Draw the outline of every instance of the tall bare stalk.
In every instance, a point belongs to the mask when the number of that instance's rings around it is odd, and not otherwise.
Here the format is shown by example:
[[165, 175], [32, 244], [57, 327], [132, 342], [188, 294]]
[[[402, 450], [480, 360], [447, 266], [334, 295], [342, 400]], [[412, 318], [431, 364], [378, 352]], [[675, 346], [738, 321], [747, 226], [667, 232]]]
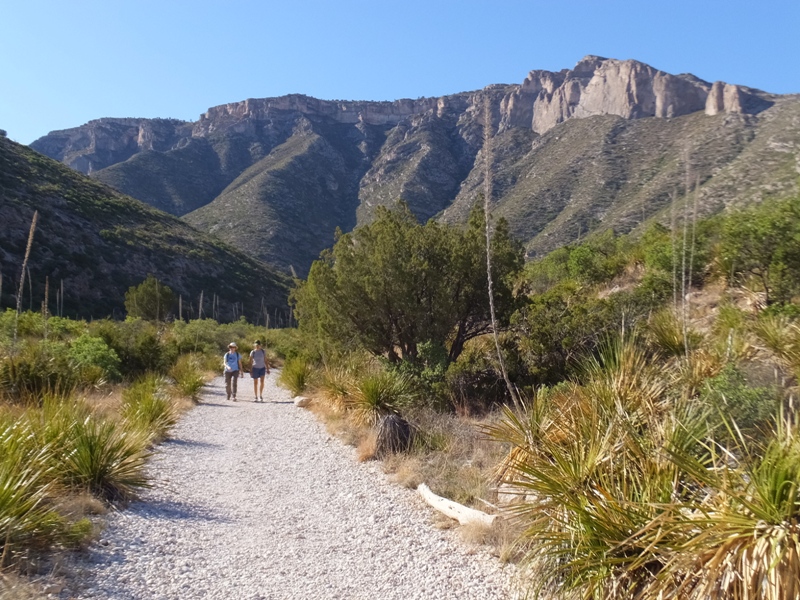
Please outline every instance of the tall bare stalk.
[[487, 93], [484, 97], [483, 151], [484, 155], [484, 208], [487, 273], [487, 288], [490, 312], [491, 327], [499, 364], [504, 381], [514, 405], [519, 408], [520, 404], [517, 394], [508, 376], [499, 342], [496, 314], [493, 291], [491, 248], [490, 201], [492, 194], [492, 186], [493, 180], [491, 171], [493, 160], [491, 102]]
[[49, 277], [46, 276], [45, 281], [45, 293], [44, 300], [42, 306], [42, 312], [44, 327], [44, 339], [47, 340], [48, 336], [49, 307]]
[[29, 266], [25, 268], [27, 268], [27, 275], [29, 287], [29, 309], [32, 313], [33, 309], [33, 302], [32, 283], [32, 279]]
[[22, 265], [20, 282], [17, 295], [13, 342], [15, 348], [18, 335], [18, 323], [22, 305], [22, 298], [24, 291], [25, 276], [32, 246], [35, 231], [38, 218], [38, 210], [35, 210], [29, 231], [29, 235]]

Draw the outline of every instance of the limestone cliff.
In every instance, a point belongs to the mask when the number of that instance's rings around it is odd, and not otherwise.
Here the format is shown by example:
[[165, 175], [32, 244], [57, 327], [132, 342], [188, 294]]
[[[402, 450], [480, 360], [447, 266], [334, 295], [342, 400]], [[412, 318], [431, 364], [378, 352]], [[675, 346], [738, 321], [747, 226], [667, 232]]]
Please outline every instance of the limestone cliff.
[[[797, 129], [792, 116], [799, 99], [775, 96], [739, 85], [707, 82], [688, 74], [673, 75], [636, 61], [587, 56], [571, 69], [554, 72], [533, 70], [521, 84], [495, 84], [480, 90], [441, 97], [385, 102], [322, 100], [296, 94], [275, 98], [251, 99], [210, 108], [194, 122], [139, 119], [101, 119], [73, 129], [54, 132], [33, 143], [32, 147], [132, 196], [175, 214], [272, 264], [304, 274], [317, 254], [332, 243], [334, 228], [349, 229], [372, 218], [377, 207], [404, 199], [419, 219], [463, 220], [483, 187], [484, 108], [490, 107], [494, 136], [493, 211], [510, 219], [513, 230], [533, 252], [569, 241], [594, 229], [613, 226], [628, 229], [662, 209], [666, 197], [686, 178], [682, 156], [692, 154], [690, 169], [704, 181], [716, 180], [756, 142], [774, 159], [768, 170], [775, 190], [796, 189], [797, 148], [792, 143], [768, 144], [758, 132], [782, 123], [792, 141]], [[717, 191], [709, 207], [731, 203]]]

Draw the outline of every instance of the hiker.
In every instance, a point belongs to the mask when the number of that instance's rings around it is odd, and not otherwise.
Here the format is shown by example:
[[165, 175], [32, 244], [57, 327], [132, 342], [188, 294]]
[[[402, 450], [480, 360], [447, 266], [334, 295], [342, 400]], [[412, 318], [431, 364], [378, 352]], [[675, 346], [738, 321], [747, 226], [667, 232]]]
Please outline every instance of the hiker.
[[237, 401], [236, 395], [237, 393], [237, 383], [238, 377], [243, 376], [243, 372], [241, 356], [238, 352], [238, 348], [236, 342], [231, 342], [228, 346], [228, 352], [224, 355], [223, 362], [227, 399]]
[[[250, 372], [254, 387], [254, 402], [263, 402], [263, 392], [265, 380], [265, 375], [270, 373], [269, 365], [266, 356], [265, 351], [261, 346], [261, 340], [254, 341], [254, 349], [250, 352], [251, 366]], [[259, 380], [260, 382], [260, 391], [259, 388]]]

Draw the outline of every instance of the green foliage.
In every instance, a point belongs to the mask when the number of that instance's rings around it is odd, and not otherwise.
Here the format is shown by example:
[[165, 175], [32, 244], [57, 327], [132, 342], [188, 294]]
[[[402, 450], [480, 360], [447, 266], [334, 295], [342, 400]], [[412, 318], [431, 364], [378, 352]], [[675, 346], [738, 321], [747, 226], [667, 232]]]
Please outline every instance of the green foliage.
[[205, 379], [203, 375], [202, 362], [202, 355], [190, 354], [179, 356], [174, 366], [170, 369], [169, 374], [175, 381], [177, 387], [184, 396], [196, 401], [198, 400], [200, 392], [205, 384]]
[[80, 373], [74, 368], [70, 360], [68, 348], [63, 342], [50, 342], [42, 340], [30, 340], [23, 343], [15, 354], [6, 356], [0, 359], [0, 388], [5, 396], [13, 401], [33, 402], [38, 403], [46, 393], [68, 394], [81, 383]]
[[157, 280], [151, 273], [141, 284], [129, 288], [125, 295], [125, 308], [129, 317], [157, 321], [165, 320], [172, 310], [176, 301], [175, 296], [170, 288]]
[[51, 450], [48, 446], [37, 448], [30, 443], [31, 429], [0, 414], [0, 556], [4, 557], [18, 548], [49, 546], [63, 527], [62, 519], [49, 507], [48, 501], [53, 480], [49, 458]]
[[102, 421], [89, 417], [75, 424], [71, 444], [71, 451], [65, 458], [62, 466], [63, 476], [72, 486], [83, 489], [101, 498], [111, 501], [128, 500], [134, 497], [138, 490], [148, 485], [144, 470], [149, 453], [147, 447], [151, 438], [145, 432], [127, 428], [122, 424], [109, 421]]
[[278, 381], [292, 393], [296, 396], [303, 392], [308, 384], [312, 373], [311, 365], [308, 360], [301, 357], [296, 357], [286, 361], [280, 374]]
[[[405, 206], [395, 211], [379, 209], [376, 221], [339, 237], [333, 249], [312, 265], [307, 281], [299, 283], [292, 294], [296, 315], [303, 330], [335, 347], [348, 349], [363, 348], [377, 355], [387, 355], [392, 362], [417, 359], [420, 344], [427, 341], [448, 348], [449, 361], [457, 358], [467, 340], [489, 331], [488, 299], [486, 288], [486, 259], [482, 212], [474, 210], [467, 229], [460, 230], [431, 221], [420, 226]], [[511, 239], [506, 224], [500, 221], [495, 228], [492, 247], [496, 305], [501, 321], [506, 320], [515, 306], [510, 285], [522, 262], [521, 248]]]
[[780, 396], [776, 387], [754, 387], [749, 385], [743, 373], [734, 364], [727, 364], [717, 376], [708, 379], [699, 399], [713, 405], [725, 419], [735, 424], [741, 431], [745, 431], [751, 434], [760, 427], [764, 427], [779, 412], [780, 404]]
[[152, 440], [157, 442], [166, 437], [169, 432], [176, 423], [178, 415], [169, 395], [166, 380], [161, 376], [150, 374], [139, 379], [126, 389], [123, 393], [123, 401], [121, 413], [125, 420]]
[[103, 375], [110, 380], [118, 380], [120, 376], [120, 360], [115, 351], [109, 347], [103, 339], [86, 334], [82, 334], [70, 344], [68, 355], [73, 364], [82, 369], [89, 367], [96, 367], [102, 370]]
[[177, 355], [177, 347], [171, 341], [164, 327], [141, 319], [128, 319], [122, 323], [109, 320], [93, 321], [90, 326], [90, 334], [101, 337], [106, 344], [115, 352], [120, 359], [120, 370], [124, 376], [134, 376], [143, 374], [147, 372], [164, 372], [175, 362]]
[[723, 272], [746, 281], [756, 281], [765, 294], [767, 304], [788, 302], [800, 288], [800, 196], [789, 200], [771, 200], [730, 214], [724, 221], [720, 254]]
[[399, 414], [401, 409], [411, 407], [418, 397], [418, 391], [415, 381], [410, 375], [393, 370], [382, 370], [375, 373], [368, 373], [359, 378], [356, 382], [350, 403], [353, 417], [357, 423], [376, 425], [381, 416], [388, 414]]

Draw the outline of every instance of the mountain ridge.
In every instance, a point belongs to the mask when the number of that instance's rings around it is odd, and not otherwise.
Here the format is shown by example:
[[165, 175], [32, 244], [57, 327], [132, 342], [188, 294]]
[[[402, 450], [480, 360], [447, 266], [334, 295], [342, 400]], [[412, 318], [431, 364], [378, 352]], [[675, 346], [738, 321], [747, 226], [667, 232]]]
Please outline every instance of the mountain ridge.
[[[705, 81], [689, 74], [671, 75], [638, 61], [610, 59], [589, 55], [570, 68], [556, 72], [533, 70], [521, 84], [494, 84], [479, 90], [438, 97], [387, 101], [331, 101], [295, 94], [275, 98], [251, 99], [210, 107], [196, 122], [99, 119], [81, 127], [50, 134], [30, 145], [110, 185], [216, 234], [259, 259], [303, 275], [319, 252], [332, 243], [335, 228], [346, 230], [371, 219], [377, 206], [390, 205], [402, 198], [419, 218], [461, 222], [482, 188], [484, 107], [489, 104], [495, 157], [491, 170], [496, 184], [492, 200], [493, 211], [510, 219], [513, 230], [533, 255], [600, 228], [633, 228], [630, 203], [641, 205], [635, 212], [648, 219], [662, 210], [670, 189], [680, 188], [688, 169], [705, 184], [719, 175], [770, 119], [784, 120], [793, 157], [798, 155], [793, 107], [799, 97], [775, 95], [741, 85]], [[793, 193], [796, 185], [780, 169], [779, 193]], [[546, 159], [552, 153], [571, 163], [571, 175]], [[715, 197], [700, 208], [714, 210], [737, 201]], [[563, 147], [561, 131], [575, 142], [575, 149]], [[629, 153], [626, 144], [642, 148], [641, 160]], [[531, 168], [541, 175], [542, 186], [531, 184]], [[297, 160], [281, 162], [278, 157], [295, 151]], [[245, 173], [257, 183], [245, 186], [241, 178]], [[700, 155], [711, 149], [720, 155], [709, 159]], [[642, 145], [635, 139], [640, 134], [651, 141]], [[317, 143], [301, 142], [304, 137], [315, 138]]]

